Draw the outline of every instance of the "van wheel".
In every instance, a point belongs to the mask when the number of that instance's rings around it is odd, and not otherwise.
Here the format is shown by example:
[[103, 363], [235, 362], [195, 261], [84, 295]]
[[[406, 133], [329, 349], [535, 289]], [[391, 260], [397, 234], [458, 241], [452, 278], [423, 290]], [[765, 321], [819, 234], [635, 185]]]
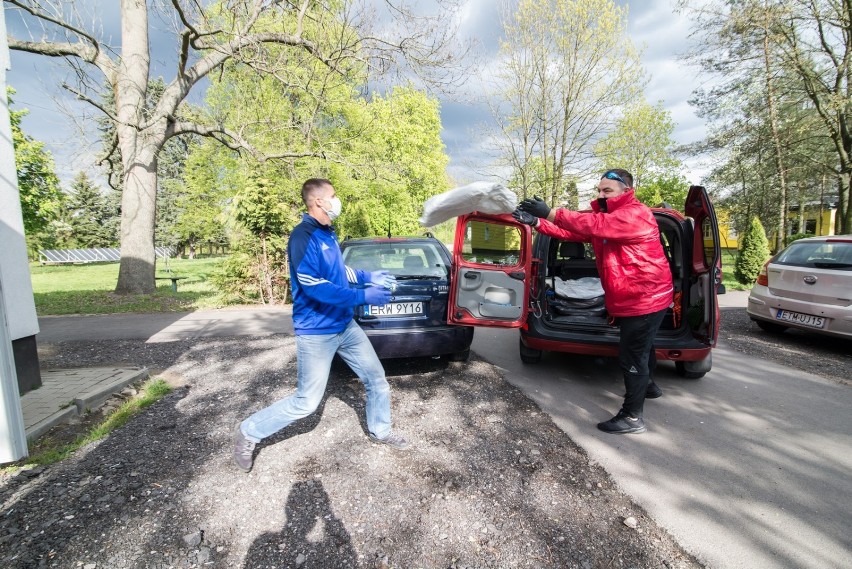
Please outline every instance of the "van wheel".
[[465, 362], [469, 360], [470, 356], [470, 349], [469, 349], [458, 352], [452, 353], [448, 355], [448, 360], [456, 362]]
[[531, 349], [524, 345], [522, 341], [519, 341], [520, 357], [523, 363], [528, 364], [538, 364], [542, 356], [542, 350]]
[[753, 320], [761, 330], [771, 333], [783, 333], [787, 328], [787, 326], [782, 325], [762, 320]]
[[691, 369], [687, 364], [692, 364], [692, 362], [675, 361], [676, 370], [677, 374], [682, 377], [688, 379], [701, 379], [707, 373], [704, 371], [696, 371]]

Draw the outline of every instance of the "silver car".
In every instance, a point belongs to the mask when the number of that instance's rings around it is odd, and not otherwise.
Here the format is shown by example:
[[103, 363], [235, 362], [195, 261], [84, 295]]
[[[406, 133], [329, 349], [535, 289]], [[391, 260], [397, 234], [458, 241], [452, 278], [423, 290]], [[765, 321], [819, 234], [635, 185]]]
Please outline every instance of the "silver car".
[[768, 261], [763, 267], [749, 296], [747, 310], [750, 317], [761, 329], [771, 332], [784, 332], [788, 327], [843, 338], [852, 338], [852, 235], [842, 235], [805, 238], [795, 241]]

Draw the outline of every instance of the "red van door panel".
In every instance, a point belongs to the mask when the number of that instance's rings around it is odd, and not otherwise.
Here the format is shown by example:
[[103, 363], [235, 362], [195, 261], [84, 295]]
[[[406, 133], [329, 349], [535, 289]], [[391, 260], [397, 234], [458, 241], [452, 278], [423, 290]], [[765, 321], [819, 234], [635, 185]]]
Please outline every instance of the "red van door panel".
[[458, 217], [453, 252], [453, 272], [451, 276], [448, 321], [454, 324], [514, 328], [522, 326], [528, 315], [532, 233], [530, 226], [518, 223], [509, 214], [491, 215], [476, 212]]
[[692, 272], [696, 280], [690, 295], [691, 306], [687, 309], [701, 314], [702, 324], [693, 328], [695, 336], [715, 347], [718, 336], [720, 316], [717, 297], [718, 289], [722, 279], [721, 264], [721, 248], [717, 218], [708, 194], [703, 186], [691, 186], [688, 193], [684, 211], [687, 216], [693, 218], [694, 228], [692, 259]]

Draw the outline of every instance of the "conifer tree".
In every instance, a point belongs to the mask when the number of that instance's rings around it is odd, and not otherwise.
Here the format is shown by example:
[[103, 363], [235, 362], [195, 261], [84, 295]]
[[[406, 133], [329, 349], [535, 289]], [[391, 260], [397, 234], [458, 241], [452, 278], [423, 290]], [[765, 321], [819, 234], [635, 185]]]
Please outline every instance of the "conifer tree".
[[738, 282], [747, 285], [753, 284], [765, 262], [771, 256], [764, 228], [758, 217], [754, 215], [747, 232], [741, 240], [739, 253], [734, 268], [734, 275]]
[[68, 213], [67, 220], [73, 231], [73, 241], [76, 246], [85, 248], [96, 247], [109, 247], [117, 245], [115, 231], [118, 213], [101, 192], [100, 188], [89, 179], [84, 171], [77, 174], [72, 185], [71, 194], [68, 200]]

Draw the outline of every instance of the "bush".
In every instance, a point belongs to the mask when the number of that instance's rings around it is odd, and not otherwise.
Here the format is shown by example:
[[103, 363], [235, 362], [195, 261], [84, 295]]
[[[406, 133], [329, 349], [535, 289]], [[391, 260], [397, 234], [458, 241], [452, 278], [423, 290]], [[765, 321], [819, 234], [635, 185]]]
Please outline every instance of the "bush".
[[791, 235], [786, 238], [785, 243], [787, 245], [797, 240], [807, 237], [812, 237], [814, 234], [804, 233], [797, 233]]
[[750, 285], [754, 283], [760, 271], [770, 255], [768, 243], [764, 229], [757, 216], [753, 217], [748, 230], [740, 242], [740, 248], [734, 269], [734, 276], [741, 284]]

